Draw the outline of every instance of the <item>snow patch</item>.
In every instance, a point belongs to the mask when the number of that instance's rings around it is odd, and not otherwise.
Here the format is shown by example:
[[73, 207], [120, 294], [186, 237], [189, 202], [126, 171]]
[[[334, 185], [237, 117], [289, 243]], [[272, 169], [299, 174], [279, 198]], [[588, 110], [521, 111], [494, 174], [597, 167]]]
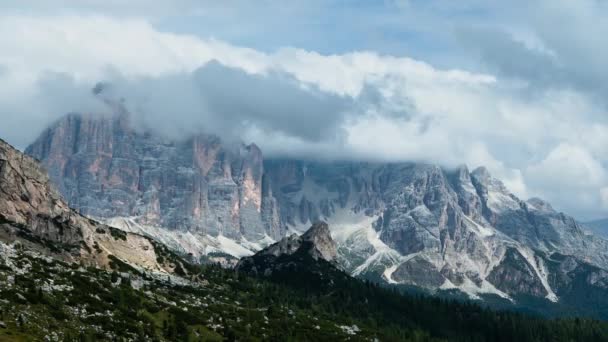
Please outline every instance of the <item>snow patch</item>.
[[[378, 215], [368, 216], [360, 212], [356, 213], [349, 209], [343, 209], [336, 212], [328, 222], [331, 231], [332, 237], [339, 246], [345, 246], [352, 252], [358, 252], [363, 253], [371, 246], [375, 252], [362, 263], [357, 266], [351, 274], [353, 276], [359, 275], [374, 265], [382, 265], [386, 264], [393, 265], [398, 265], [401, 258], [400, 254], [385, 244], [380, 238], [381, 232], [377, 231], [373, 228], [373, 223], [378, 219]], [[360, 234], [365, 238], [357, 240], [362, 242], [358, 245], [346, 245], [350, 238], [356, 234]]]

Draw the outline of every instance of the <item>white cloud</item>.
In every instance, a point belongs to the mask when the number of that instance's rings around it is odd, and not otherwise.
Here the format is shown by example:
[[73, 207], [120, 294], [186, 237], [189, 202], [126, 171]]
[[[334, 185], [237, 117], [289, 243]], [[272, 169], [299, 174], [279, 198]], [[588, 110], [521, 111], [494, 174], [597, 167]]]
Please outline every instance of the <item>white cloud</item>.
[[600, 189], [601, 204], [603, 209], [608, 210], [608, 187], [604, 187]]
[[594, 187], [600, 185], [606, 181], [606, 171], [598, 160], [597, 160], [584, 148], [566, 143], [563, 143], [554, 148], [541, 162], [528, 167], [527, 172], [531, 177], [537, 178], [537, 183], [544, 183], [553, 185], [555, 188], [574, 187]]
[[[98, 80], [112, 80], [119, 96], [125, 96], [132, 107], [142, 112], [139, 120], [177, 134], [200, 127], [225, 130], [227, 124], [233, 121], [243, 139], [257, 142], [267, 154], [335, 158], [360, 158], [382, 160], [421, 160], [452, 166], [465, 162], [471, 167], [485, 165], [520, 196], [542, 195], [562, 209], [588, 216], [599, 216], [606, 211], [606, 177], [604, 152], [608, 146], [608, 127], [592, 118], [607, 113], [583, 93], [570, 89], [546, 89], [531, 95], [519, 83], [507, 81], [489, 74], [453, 69], [441, 69], [419, 60], [363, 52], [329, 55], [293, 48], [283, 48], [271, 53], [239, 47], [217, 40], [160, 31], [146, 20], [103, 16], [78, 16], [74, 14], [57, 16], [0, 16], [0, 112], [3, 120], [0, 135], [23, 149], [47, 123], [70, 111], [99, 111], [99, 104], [90, 100], [89, 89]], [[231, 69], [219, 69], [212, 80], [201, 83], [197, 76], [212, 59]]]
[[594, 211], [599, 204], [605, 208], [608, 182], [608, 174], [600, 161], [583, 147], [566, 143], [562, 143], [549, 152], [545, 158], [539, 162], [528, 167], [525, 171], [526, 179], [536, 188], [538, 192], [547, 197], [554, 197], [569, 198], [572, 202], [576, 201], [581, 211], [588, 214]]
[[258, 71], [262, 66], [264, 55], [251, 49], [235, 47], [213, 39], [203, 40], [191, 35], [180, 35], [156, 31], [147, 21], [139, 19], [118, 19], [101, 16], [84, 16], [69, 15], [54, 17], [24, 16], [0, 16], [0, 45], [5, 53], [0, 56], [0, 63], [26, 81], [35, 80], [41, 72], [48, 71], [69, 73], [79, 80], [90, 81], [99, 80], [114, 68], [127, 76], [158, 76], [163, 74], [193, 70], [212, 59], [218, 59], [227, 65], [237, 65], [249, 71]]

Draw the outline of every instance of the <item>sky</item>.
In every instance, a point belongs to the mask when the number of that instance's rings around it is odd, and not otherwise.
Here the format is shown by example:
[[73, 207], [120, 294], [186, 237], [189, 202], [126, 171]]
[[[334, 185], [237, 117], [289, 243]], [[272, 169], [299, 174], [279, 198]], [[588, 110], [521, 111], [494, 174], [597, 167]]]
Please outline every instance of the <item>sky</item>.
[[201, 131], [260, 145], [266, 156], [350, 160], [435, 162], [447, 168], [465, 164], [471, 169], [484, 165], [520, 198], [541, 197], [551, 202], [554, 207], [584, 220], [608, 217], [608, 90], [608, 47], [604, 40], [608, 33], [608, 2], [596, 0], [515, 0], [507, 2], [476, 0], [388, 0], [382, 1], [340, 0], [246, 1], [164, 0], [2, 0], [0, 8], [0, 137], [23, 150], [43, 129], [68, 112], [102, 113], [110, 110], [90, 91], [97, 82], [105, 82], [104, 96], [123, 100], [138, 127], [179, 139]]

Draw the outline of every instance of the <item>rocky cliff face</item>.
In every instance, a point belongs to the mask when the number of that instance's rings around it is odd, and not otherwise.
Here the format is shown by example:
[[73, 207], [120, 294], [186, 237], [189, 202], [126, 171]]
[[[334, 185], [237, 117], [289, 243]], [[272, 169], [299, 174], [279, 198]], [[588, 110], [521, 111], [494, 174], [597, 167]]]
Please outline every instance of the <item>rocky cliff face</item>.
[[98, 267], [112, 268], [124, 263], [136, 268], [144, 269], [154, 272], [173, 272], [177, 264], [169, 262], [159, 262], [159, 257], [164, 250], [151, 240], [139, 235], [129, 234], [114, 228], [101, 224], [82, 216], [68, 206], [51, 183], [47, 174], [35, 160], [23, 154], [0, 139], [0, 240], [9, 243], [18, 242], [50, 255], [69, 262], [78, 262]]
[[242, 258], [236, 266], [237, 271], [258, 275], [263, 275], [268, 276], [291, 267], [302, 267], [310, 271], [315, 268], [315, 263], [320, 261], [325, 262], [334, 263], [336, 256], [336, 245], [331, 236], [327, 223], [323, 222], [316, 222], [305, 232], [300, 236], [293, 234], [282, 239], [278, 242], [263, 249], [252, 256]]
[[182, 232], [214, 236], [223, 236], [235, 240], [245, 239], [256, 241], [269, 237], [276, 239], [282, 235], [279, 224], [276, 202], [272, 196], [272, 192], [264, 183], [262, 154], [258, 146], [225, 146], [216, 136], [200, 135], [181, 141], [168, 141], [153, 135], [136, 131], [129, 124], [128, 113], [119, 113], [114, 116], [103, 117], [73, 114], [66, 117], [47, 130], [25, 152], [40, 160], [50, 171], [51, 177], [72, 206], [87, 216], [103, 218], [132, 218], [139, 225], [161, 227]]
[[[113, 117], [68, 116], [46, 131], [26, 152], [40, 159], [51, 171], [51, 177], [72, 205], [86, 215], [105, 218], [108, 222], [125, 230], [151, 236], [178, 251], [199, 259], [228, 262], [250, 255], [284, 236], [290, 237], [276, 246], [281, 253], [298, 249], [299, 236], [316, 221], [329, 222], [332, 237], [337, 244], [335, 261], [352, 275], [393, 283], [419, 286], [434, 290], [460, 289], [473, 297], [491, 294], [510, 300], [521, 294], [556, 300], [567, 297], [574, 281], [602, 292], [605, 274], [591, 268], [608, 269], [608, 242], [586, 232], [573, 218], [553, 210], [549, 204], [539, 199], [524, 201], [516, 197], [483, 167], [470, 172], [465, 166], [450, 171], [435, 165], [412, 163], [312, 162], [297, 160], [263, 160], [261, 151], [254, 145], [230, 147], [211, 135], [201, 135], [176, 142], [131, 129], [125, 112]], [[590, 277], [575, 276], [556, 266], [555, 253], [573, 258]]]
[[[530, 295], [556, 301], [566, 292], [564, 283], [558, 286], [553, 279], [574, 279], [557, 275], [564, 272], [550, 266], [554, 261], [548, 256], [558, 252], [572, 256], [578, 263], [608, 269], [608, 242], [586, 233], [574, 219], [553, 210], [549, 204], [539, 199], [522, 201], [508, 191], [500, 181], [492, 177], [484, 167], [470, 172], [465, 166], [454, 170], [446, 170], [434, 165], [411, 163], [380, 164], [349, 162], [322, 163], [287, 160], [266, 161], [266, 174], [272, 182], [281, 212], [281, 218], [291, 231], [299, 231], [315, 220], [327, 220], [338, 245], [338, 262], [352, 274], [399, 284], [407, 284], [433, 289], [459, 289], [474, 297], [492, 293], [510, 300], [520, 295]], [[601, 284], [606, 278], [596, 271], [596, 277], [602, 281], [586, 281], [585, 285], [604, 292]]]

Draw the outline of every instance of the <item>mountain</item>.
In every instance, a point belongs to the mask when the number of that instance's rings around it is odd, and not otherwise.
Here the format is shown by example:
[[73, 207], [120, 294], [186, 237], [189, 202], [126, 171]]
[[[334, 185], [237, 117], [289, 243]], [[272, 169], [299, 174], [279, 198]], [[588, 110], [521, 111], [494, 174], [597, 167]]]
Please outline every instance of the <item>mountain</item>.
[[550, 204], [538, 199], [520, 200], [482, 167], [471, 172], [464, 166], [454, 169], [421, 163], [318, 162], [288, 159], [264, 159], [256, 145], [232, 146], [209, 134], [173, 141], [131, 128], [128, 113], [120, 112], [114, 116], [104, 117], [73, 114], [62, 119], [43, 133], [26, 151], [50, 169], [50, 176], [72, 205], [82, 213], [123, 229], [153, 238], [195, 261], [218, 261], [233, 265], [239, 257], [251, 255], [285, 236], [300, 235], [314, 222], [325, 220], [337, 245], [336, 263], [351, 275], [398, 286], [422, 288], [435, 293], [463, 293], [472, 298], [517, 305], [526, 302], [545, 305], [555, 303], [564, 308], [588, 308], [596, 315], [608, 317], [604, 298], [608, 298], [608, 242], [589, 233], [573, 218], [554, 210]]
[[263, 276], [277, 282], [299, 286], [306, 284], [311, 287], [323, 287], [330, 283], [334, 284], [339, 280], [344, 281], [349, 276], [338, 270], [336, 263], [336, 245], [332, 238], [327, 223], [323, 222], [316, 222], [303, 235], [293, 234], [282, 239], [278, 242], [263, 249], [252, 256], [242, 258], [235, 267], [235, 271], [257, 276]]
[[61, 192], [68, 200], [68, 204], [84, 215], [101, 219], [112, 219], [109, 223], [128, 231], [151, 234], [149, 227], [164, 227], [154, 237], [177, 250], [196, 258], [217, 252], [227, 252], [237, 257], [245, 255], [282, 236], [276, 203], [263, 178], [263, 163], [261, 151], [256, 145], [224, 146], [217, 137], [202, 134], [180, 142], [170, 141], [145, 132], [138, 132], [129, 125], [128, 113], [121, 112], [114, 116], [69, 115], [44, 132], [25, 152], [42, 161]]
[[380, 287], [350, 277], [322, 259], [309, 258], [309, 263], [296, 265], [297, 273], [284, 273], [286, 279], [295, 279], [321, 263], [326, 267], [323, 274], [328, 276], [325, 286], [314, 286], [312, 279], [286, 284], [272, 283], [263, 278], [255, 278], [213, 265], [188, 266], [200, 281], [192, 282], [179, 277], [159, 278], [147, 272], [129, 268], [116, 272], [62, 261], [41, 253], [39, 249], [17, 243], [8, 244], [0, 238], [0, 341], [232, 341], [236, 340], [293, 341], [485, 341], [601, 341], [608, 340], [608, 324], [586, 319], [550, 320], [508, 312], [493, 312], [479, 306], [416, 296], [404, 296]]
[[[502, 312], [492, 313], [477, 306], [450, 301], [443, 302], [439, 299], [398, 294], [368, 282], [351, 277], [336, 265], [336, 245], [331, 236], [330, 230], [325, 222], [317, 222], [301, 235], [293, 234], [249, 257], [242, 258], [235, 268], [238, 274], [247, 274], [289, 287], [318, 303], [329, 302], [341, 308], [336, 312], [362, 313], [373, 321], [378, 313], [383, 319], [384, 324], [397, 323], [403, 325], [420, 327], [419, 335], [409, 336], [401, 335], [400, 340], [425, 340], [431, 338], [445, 338], [452, 341], [461, 340], [489, 340], [496, 341], [560, 339], [568, 339], [565, 335], [555, 332], [553, 328], [546, 326], [547, 321], [535, 321], [534, 316], [521, 316], [517, 314]], [[573, 333], [576, 340], [602, 340], [606, 338], [598, 327], [588, 327]], [[563, 328], [570, 324], [567, 320], [551, 321]], [[512, 324], [512, 331], [503, 330], [507, 325], [500, 323], [507, 320]], [[351, 331], [358, 331], [359, 325], [353, 325]], [[430, 331], [429, 335], [423, 338], [424, 331]], [[566, 334], [572, 333], [571, 328], [566, 328]], [[531, 330], [526, 324], [537, 327]], [[489, 326], [491, 330], [496, 329], [503, 331], [488, 331]], [[522, 319], [528, 323], [522, 325]], [[488, 325], [488, 321], [495, 321]]]
[[[258, 274], [267, 274], [272, 273], [272, 269], [276, 267], [280, 267], [279, 259], [296, 255], [302, 255], [308, 258], [316, 261], [323, 260], [327, 262], [334, 262], [336, 257], [336, 245], [332, 238], [327, 223], [323, 222], [316, 222], [303, 235], [293, 234], [263, 249], [252, 256], [248, 257], [243, 257], [236, 266], [236, 270], [245, 270], [246, 272]], [[262, 266], [268, 266], [267, 270]]]
[[[244, 279], [235, 282], [234, 274], [212, 266], [204, 268], [193, 266], [171, 252], [163, 245], [146, 237], [126, 232], [94, 221], [69, 208], [50, 181], [47, 174], [34, 159], [21, 153], [0, 139], [0, 340], [93, 341], [140, 340], [170, 341], [185, 340], [261, 339], [282, 340], [289, 338], [323, 340], [341, 340], [352, 338], [367, 340], [376, 336], [390, 336], [395, 333], [381, 328], [358, 328], [349, 318], [336, 318], [326, 314], [311, 316], [310, 312], [288, 303], [276, 307], [267, 295], [286, 298], [298, 295], [260, 282]], [[331, 241], [325, 224], [324, 235], [312, 234], [305, 240], [318, 246]], [[272, 328], [282, 324], [296, 326], [306, 323], [307, 329]], [[317, 250], [319, 256], [335, 255], [335, 248]], [[258, 311], [263, 304], [273, 309]], [[405, 327], [400, 333], [411, 332]]]
[[607, 241], [586, 233], [574, 219], [553, 210], [549, 204], [539, 199], [523, 201], [511, 194], [499, 180], [492, 178], [486, 169], [480, 168], [470, 172], [464, 166], [452, 171], [433, 165], [414, 163], [313, 162], [286, 160], [267, 160], [264, 169], [277, 196], [282, 220], [290, 230], [299, 231], [310, 222], [321, 219], [328, 221], [338, 245], [338, 263], [351, 274], [394, 284], [410, 285], [435, 290], [459, 289], [475, 299], [489, 294], [513, 301], [522, 295], [575, 304], [576, 300], [571, 297], [572, 283], [576, 277], [571, 268], [556, 266], [564, 262], [559, 255], [568, 255], [574, 263], [585, 268], [598, 267], [584, 284], [589, 287], [606, 294], [605, 286], [608, 246]]
[[81, 215], [67, 205], [50, 181], [47, 174], [34, 159], [21, 153], [0, 139], [0, 239], [5, 242], [16, 243], [32, 248], [44, 254], [66, 262], [75, 262], [85, 265], [109, 269], [135, 268], [159, 274], [173, 274], [179, 269], [179, 273], [186, 273], [179, 258], [174, 256], [164, 247], [149, 238], [120, 230], [97, 222]]
[[[238, 272], [213, 265], [192, 265], [169, 251], [162, 245], [145, 237], [115, 229], [84, 217], [68, 207], [36, 161], [0, 140], [0, 340], [51, 341], [132, 341], [313, 340], [393, 341], [412, 340], [491, 340], [552, 341], [556, 335], [569, 340], [575, 337], [580, 340], [608, 340], [608, 325], [590, 320], [569, 320], [553, 321], [511, 313], [494, 313], [475, 305], [455, 303], [428, 298], [405, 296], [350, 277], [335, 266], [336, 247], [326, 223], [316, 224], [302, 236], [293, 235], [240, 262]], [[243, 276], [249, 260], [265, 271], [266, 278], [274, 281]]]
[[602, 219], [593, 221], [587, 222], [583, 224], [593, 232], [593, 233], [605, 238], [608, 238], [608, 219]]

